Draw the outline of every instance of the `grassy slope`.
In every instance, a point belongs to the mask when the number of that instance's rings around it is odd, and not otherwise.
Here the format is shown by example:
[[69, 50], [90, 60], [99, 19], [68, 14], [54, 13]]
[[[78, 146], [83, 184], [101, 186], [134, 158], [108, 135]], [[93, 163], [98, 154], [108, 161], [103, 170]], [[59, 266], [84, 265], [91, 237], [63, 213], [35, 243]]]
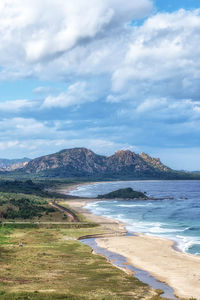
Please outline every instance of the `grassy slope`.
[[[77, 236], [82, 236], [86, 234], [93, 234], [100, 230], [95, 228], [81, 229], [48, 229], [44, 228], [36, 229], [10, 229], [0, 228], [0, 240], [1, 244], [0, 251], [0, 299], [104, 299], [141, 299], [149, 294], [149, 287], [106, 262], [105, 258], [91, 253], [91, 249], [76, 240]], [[19, 243], [23, 243], [23, 247], [18, 246]]]

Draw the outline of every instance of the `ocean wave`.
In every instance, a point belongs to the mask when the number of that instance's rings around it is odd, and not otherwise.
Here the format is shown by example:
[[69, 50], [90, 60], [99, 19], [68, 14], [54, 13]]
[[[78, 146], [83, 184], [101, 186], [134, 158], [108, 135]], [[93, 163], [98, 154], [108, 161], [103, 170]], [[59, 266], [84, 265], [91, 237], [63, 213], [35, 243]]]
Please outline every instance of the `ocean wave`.
[[[127, 231], [142, 233], [154, 236], [163, 237], [176, 242], [178, 249], [184, 252], [189, 252], [193, 254], [200, 255], [200, 233], [199, 218], [200, 200], [199, 196], [200, 190], [199, 182], [167, 182], [156, 182], [154, 185], [154, 181], [142, 181], [140, 182], [126, 182], [104, 183], [93, 185], [89, 185], [82, 187], [78, 187], [79, 194], [90, 195], [102, 194], [113, 190], [116, 188], [129, 186], [137, 190], [144, 190], [153, 197], [159, 198], [167, 198], [169, 195], [174, 197], [174, 201], [168, 200], [164, 201], [149, 201], [145, 202], [139, 201], [114, 201], [96, 202], [88, 204], [86, 208], [95, 214], [118, 220], [126, 224]], [[74, 194], [78, 194], [77, 189]]]
[[84, 206], [84, 208], [89, 209], [95, 207], [99, 206], [98, 205], [98, 202], [91, 202], [93, 203], [89, 203]]
[[[155, 222], [156, 223], [148, 222], [134, 222], [136, 223], [131, 222], [132, 223], [127, 226], [127, 229], [133, 232], [140, 232], [148, 234], [152, 234], [158, 236], [164, 236], [161, 234], [176, 233], [181, 232], [185, 230], [166, 227], [162, 227], [167, 225], [164, 225], [166, 224]], [[130, 222], [130, 220], [128, 221]]]
[[171, 239], [176, 242], [177, 246], [179, 250], [186, 253], [193, 247], [197, 245], [200, 245], [200, 241], [199, 238], [195, 237], [187, 236], [175, 235], [177, 236], [171, 236]]
[[129, 222], [127, 227], [130, 231], [135, 232], [149, 233], [154, 231], [154, 230], [158, 232], [158, 228], [159, 230], [163, 224], [162, 224], [158, 222], [148, 222], [138, 221], [134, 221], [129, 219]]
[[195, 231], [199, 232], [200, 230], [200, 226], [193, 226], [186, 228], [186, 230], [191, 231]]
[[152, 206], [152, 203], [149, 203], [145, 204], [120, 204], [116, 206], [119, 207], [128, 207], [126, 208], [133, 207], [145, 207]]
[[157, 234], [162, 233], [170, 233], [179, 231], [179, 230], [171, 228], [162, 228], [162, 226], [156, 226], [151, 228], [150, 228], [149, 232], [152, 233], [159, 233]]

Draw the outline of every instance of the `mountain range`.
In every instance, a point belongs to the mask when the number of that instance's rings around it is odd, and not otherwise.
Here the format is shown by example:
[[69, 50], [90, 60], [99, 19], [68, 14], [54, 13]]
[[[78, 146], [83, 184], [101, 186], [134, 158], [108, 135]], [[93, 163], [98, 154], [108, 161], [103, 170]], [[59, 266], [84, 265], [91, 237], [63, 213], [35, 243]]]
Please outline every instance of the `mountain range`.
[[61, 151], [53, 154], [40, 157], [25, 163], [24, 167], [16, 171], [19, 175], [21, 174], [34, 175], [35, 177], [60, 178], [77, 178], [109, 180], [116, 179], [194, 179], [200, 175], [184, 172], [176, 171], [164, 165], [159, 158], [153, 158], [146, 154], [145, 153], [137, 154], [128, 150], [120, 150], [110, 156], [105, 156], [99, 155], [88, 149], [84, 148], [74, 148]]
[[1, 159], [0, 157], [0, 171], [11, 171], [22, 168], [31, 160], [29, 158], [15, 159]]

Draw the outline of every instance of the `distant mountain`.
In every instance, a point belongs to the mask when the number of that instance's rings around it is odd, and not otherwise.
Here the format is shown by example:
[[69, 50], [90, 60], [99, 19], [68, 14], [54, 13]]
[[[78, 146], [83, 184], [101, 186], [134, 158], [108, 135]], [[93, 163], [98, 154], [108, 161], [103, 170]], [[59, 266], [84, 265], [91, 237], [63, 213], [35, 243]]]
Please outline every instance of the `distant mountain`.
[[22, 168], [31, 160], [29, 158], [15, 159], [1, 159], [0, 157], [0, 171], [11, 171]]
[[117, 151], [114, 155], [106, 157], [107, 156], [98, 155], [91, 151], [85, 148], [74, 148], [72, 149], [63, 150], [57, 153], [40, 157], [32, 160], [26, 164], [26, 166], [19, 172], [39, 176], [48, 177], [71, 178], [105, 179], [181, 179], [190, 179], [190, 174], [173, 170], [161, 163], [160, 158], [153, 158], [146, 154], [145, 153], [137, 154], [128, 150], [123, 150]]

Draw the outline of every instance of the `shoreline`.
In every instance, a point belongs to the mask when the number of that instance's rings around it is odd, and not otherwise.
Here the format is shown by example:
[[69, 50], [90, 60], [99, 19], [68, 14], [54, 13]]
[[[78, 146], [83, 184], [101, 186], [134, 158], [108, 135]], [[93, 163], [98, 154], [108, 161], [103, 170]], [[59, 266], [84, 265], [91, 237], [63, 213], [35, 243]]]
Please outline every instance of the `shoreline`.
[[[95, 215], [83, 207], [88, 203], [102, 201], [97, 199], [80, 199], [67, 200], [66, 203], [76, 211], [84, 215], [88, 219], [99, 224], [105, 229], [105, 233], [104, 237], [96, 239], [96, 242], [99, 247], [122, 256], [126, 258], [128, 263], [134, 267], [146, 271], [159, 281], [166, 283], [169, 286], [173, 288], [177, 297], [189, 299], [189, 298], [194, 297], [198, 300], [200, 299], [200, 257], [179, 251], [178, 252], [174, 241], [159, 237], [156, 237], [137, 233], [133, 236], [127, 236], [125, 235], [127, 231], [125, 228], [126, 225], [119, 221]], [[73, 188], [80, 185], [82, 184], [76, 184]], [[65, 189], [66, 194], [69, 189]]]
[[156, 291], [161, 291], [162, 289], [163, 293], [161, 294], [159, 293], [160, 297], [165, 299], [174, 300], [180, 300], [174, 294], [174, 289], [169, 286], [163, 282], [159, 281], [154, 277], [147, 271], [137, 268], [128, 262], [126, 257], [123, 256], [114, 252], [109, 251], [105, 248], [100, 247], [97, 242], [97, 238], [89, 238], [80, 240], [83, 244], [87, 245], [92, 249], [95, 254], [101, 255], [105, 257], [109, 263], [120, 269], [126, 273], [131, 276], [133, 276], [139, 280], [140, 281], [146, 284], [151, 288], [152, 288], [156, 296]]

